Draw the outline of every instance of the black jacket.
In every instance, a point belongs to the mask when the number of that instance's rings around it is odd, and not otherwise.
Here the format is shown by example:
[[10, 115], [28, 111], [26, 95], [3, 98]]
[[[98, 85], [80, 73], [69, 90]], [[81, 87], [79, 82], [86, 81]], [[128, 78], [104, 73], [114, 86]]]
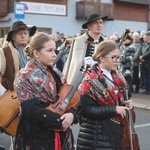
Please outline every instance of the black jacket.
[[99, 105], [95, 100], [91, 99], [92, 98], [86, 95], [82, 96], [81, 95], [80, 105], [79, 103], [78, 109], [80, 124], [80, 129], [78, 138], [77, 143], [77, 150], [122, 150], [121, 141], [120, 137], [121, 131], [120, 124], [114, 123], [114, 122], [110, 120], [110, 118], [116, 116], [116, 106], [99, 106]]
[[[53, 150], [54, 148], [54, 141], [55, 137], [53, 129], [61, 129], [62, 127], [62, 120], [60, 120], [60, 116], [62, 115], [53, 112], [49, 110], [45, 109], [45, 107], [49, 105], [49, 102], [43, 102], [39, 100], [35, 99], [29, 99], [31, 100], [27, 100], [21, 103], [22, 112], [20, 117], [20, 121], [18, 126], [16, 139], [15, 142], [15, 150], [19, 150], [23, 148], [23, 150], [25, 150], [27, 145], [26, 146], [26, 142], [29, 143], [35, 143], [33, 142], [35, 139], [36, 143], [34, 144], [29, 144], [32, 145], [32, 149], [40, 150], [41, 146], [45, 148], [45, 150]], [[60, 132], [61, 142], [62, 143], [65, 138], [66, 134], [66, 132]], [[69, 111], [75, 115], [75, 111], [72, 107]]]

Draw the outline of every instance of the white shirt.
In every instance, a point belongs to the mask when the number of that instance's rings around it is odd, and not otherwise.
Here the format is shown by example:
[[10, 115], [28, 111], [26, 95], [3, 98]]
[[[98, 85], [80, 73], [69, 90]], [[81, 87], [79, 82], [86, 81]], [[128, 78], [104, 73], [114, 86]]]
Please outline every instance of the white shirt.
[[110, 71], [109, 71], [105, 69], [101, 68], [101, 70], [102, 70], [104, 75], [108, 77], [112, 82], [113, 80], [113, 79], [111, 75]]

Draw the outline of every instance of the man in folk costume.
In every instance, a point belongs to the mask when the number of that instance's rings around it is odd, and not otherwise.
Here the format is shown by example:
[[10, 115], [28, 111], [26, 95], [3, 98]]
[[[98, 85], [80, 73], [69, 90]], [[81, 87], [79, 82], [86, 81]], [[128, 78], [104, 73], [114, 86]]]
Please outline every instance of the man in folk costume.
[[92, 57], [91, 57], [96, 51], [96, 49], [99, 43], [104, 40], [104, 39], [101, 33], [103, 28], [103, 21], [107, 19], [107, 16], [103, 17], [96, 13], [92, 13], [94, 14], [89, 15], [86, 22], [82, 26], [83, 29], [88, 29], [88, 31], [82, 35], [75, 38], [72, 42], [70, 50], [69, 55], [65, 64], [63, 71], [63, 73], [67, 79], [67, 83], [71, 84], [73, 85], [77, 80], [81, 74], [80, 70], [81, 66], [85, 66], [87, 64], [91, 64], [91, 66], [95, 63], [92, 59]]
[[25, 46], [28, 44], [29, 36], [32, 36], [36, 31], [36, 27], [34, 26], [29, 30], [28, 26], [24, 23], [21, 21], [17, 21], [13, 23], [11, 31], [8, 33], [7, 38], [6, 40], [9, 42], [8, 45], [0, 50], [0, 62], [1, 66], [0, 71], [2, 79], [1, 82], [4, 87], [8, 90], [13, 90], [13, 85], [14, 79], [16, 74], [19, 70], [20, 69], [24, 67], [27, 61], [27, 57], [24, 51]]
[[26, 24], [21, 21], [17, 21], [13, 23], [11, 30], [8, 34], [7, 37], [8, 45], [0, 49], [0, 75], [1, 81], [0, 88], [4, 91], [0, 93], [2, 94], [7, 90], [13, 91], [14, 90], [13, 85], [14, 80], [17, 72], [26, 65], [27, 61], [27, 57], [24, 51], [25, 46], [27, 45], [29, 41], [29, 37], [33, 36], [35, 34], [36, 30], [36, 26], [31, 27], [29, 28]]

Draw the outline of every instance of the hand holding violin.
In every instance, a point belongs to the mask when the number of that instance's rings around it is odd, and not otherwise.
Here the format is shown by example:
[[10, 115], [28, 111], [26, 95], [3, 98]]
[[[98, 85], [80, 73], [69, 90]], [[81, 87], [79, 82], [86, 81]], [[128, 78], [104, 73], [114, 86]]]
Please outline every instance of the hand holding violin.
[[125, 106], [116, 106], [116, 110], [117, 114], [121, 115], [122, 118], [125, 118], [127, 114], [126, 115], [126, 110], [134, 108], [133, 107], [133, 101], [132, 100], [129, 100], [125, 101]]
[[125, 105], [130, 109], [134, 108], [133, 107], [133, 101], [131, 100], [127, 100], [126, 102], [125, 100]]
[[71, 113], [66, 113], [62, 115], [60, 119], [63, 120], [62, 123], [62, 130], [65, 131], [69, 128], [71, 128], [71, 125], [73, 121], [74, 117], [75, 116]]

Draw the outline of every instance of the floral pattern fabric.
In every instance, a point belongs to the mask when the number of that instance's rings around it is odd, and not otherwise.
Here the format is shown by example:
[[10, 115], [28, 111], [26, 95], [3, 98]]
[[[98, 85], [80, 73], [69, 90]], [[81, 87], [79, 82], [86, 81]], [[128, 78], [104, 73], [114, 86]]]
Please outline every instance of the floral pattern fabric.
[[[43, 101], [48, 101], [55, 102], [56, 100], [57, 91], [56, 86], [56, 82], [49, 70], [44, 68], [36, 61], [32, 60], [28, 62], [25, 68], [19, 71], [19, 73], [18, 73], [14, 83], [15, 90], [18, 94], [19, 97], [18, 97], [21, 102], [26, 100], [28, 99], [37, 98]], [[66, 82], [66, 81], [65, 77], [61, 74], [59, 70], [55, 68], [53, 68], [53, 69], [60, 78], [61, 78], [62, 84], [65, 84]]]
[[[82, 82], [79, 87], [79, 90], [82, 95], [88, 95], [93, 99], [96, 101], [98, 101], [99, 105], [124, 105], [124, 96], [127, 89], [127, 85], [125, 80], [122, 74], [117, 70], [111, 72], [111, 73], [113, 80], [114, 81], [112, 81], [102, 73], [102, 71], [98, 66], [96, 63], [92, 68], [90, 72], [86, 73], [86, 74]], [[118, 118], [117, 115], [114, 119], [116, 118], [118, 122]]]

